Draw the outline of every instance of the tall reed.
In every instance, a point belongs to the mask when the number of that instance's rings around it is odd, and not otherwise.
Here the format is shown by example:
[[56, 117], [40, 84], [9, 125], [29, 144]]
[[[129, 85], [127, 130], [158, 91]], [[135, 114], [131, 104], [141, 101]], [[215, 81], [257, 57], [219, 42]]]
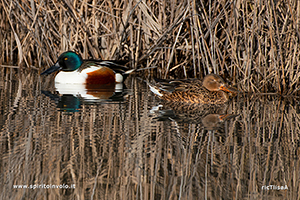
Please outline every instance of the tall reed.
[[76, 50], [85, 58], [114, 59], [130, 59], [132, 67], [147, 69], [139, 71], [145, 75], [167, 78], [202, 77], [208, 73], [217, 73], [233, 83], [242, 91], [265, 93], [278, 93], [288, 95], [298, 93], [299, 87], [299, 44], [299, 26], [300, 6], [298, 1], [287, 0], [272, 2], [266, 0], [258, 1], [228, 1], [224, 0], [210, 1], [199, 0], [167, 1], [127, 0], [107, 1], [88, 0], [44, 1], [40, 0], [34, 1], [0, 0], [0, 16], [3, 20], [0, 24], [0, 64], [7, 66], [10, 65], [30, 68], [34, 67], [44, 69], [53, 63], [59, 54], [67, 50]]

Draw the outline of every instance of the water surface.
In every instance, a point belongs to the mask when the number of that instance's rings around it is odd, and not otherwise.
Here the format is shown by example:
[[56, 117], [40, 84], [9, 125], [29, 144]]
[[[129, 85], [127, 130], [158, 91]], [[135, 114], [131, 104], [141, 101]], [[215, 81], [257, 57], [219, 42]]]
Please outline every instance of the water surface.
[[0, 76], [0, 125], [1, 177], [0, 181], [1, 199], [173, 199], [299, 199], [299, 193], [299, 124], [299, 104], [296, 98], [281, 98], [276, 96], [238, 97], [224, 106], [195, 106], [187, 107], [179, 105], [165, 104], [155, 97], [147, 87], [145, 82], [132, 76], [127, 79], [125, 92], [104, 100], [83, 99], [72, 95], [60, 95], [55, 91], [51, 78], [40, 77], [37, 72], [20, 72], [15, 69], [2, 68]]

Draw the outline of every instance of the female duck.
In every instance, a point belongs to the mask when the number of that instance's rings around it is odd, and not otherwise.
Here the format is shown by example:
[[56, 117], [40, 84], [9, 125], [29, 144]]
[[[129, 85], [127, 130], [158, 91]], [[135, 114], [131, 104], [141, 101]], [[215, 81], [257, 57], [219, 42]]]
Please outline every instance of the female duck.
[[210, 74], [204, 77], [203, 82], [197, 79], [175, 80], [170, 81], [162, 80], [158, 82], [154, 85], [149, 85], [152, 92], [162, 99], [171, 102], [177, 102], [195, 104], [221, 104], [227, 102], [229, 99], [228, 91], [230, 93], [236, 94], [238, 91], [226, 85], [224, 81], [219, 75], [214, 74]]
[[83, 60], [80, 55], [76, 53], [71, 51], [63, 52], [59, 57], [57, 61], [53, 66], [41, 73], [41, 75], [47, 75], [57, 71], [59, 71], [55, 77], [55, 83], [69, 84], [108, 84], [121, 83], [125, 79], [127, 75], [131, 73], [134, 70], [128, 70], [125, 66], [121, 65], [124, 64], [124, 61], [110, 61], [88, 60]]

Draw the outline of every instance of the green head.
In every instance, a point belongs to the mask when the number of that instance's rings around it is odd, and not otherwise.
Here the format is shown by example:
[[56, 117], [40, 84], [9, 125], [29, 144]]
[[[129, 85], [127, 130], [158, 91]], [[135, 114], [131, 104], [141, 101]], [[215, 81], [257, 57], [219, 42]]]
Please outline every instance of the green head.
[[53, 66], [41, 73], [41, 75], [47, 75], [59, 70], [66, 71], [72, 71], [76, 70], [82, 65], [83, 61], [80, 55], [72, 51], [68, 51], [63, 53], [59, 56], [57, 61]]

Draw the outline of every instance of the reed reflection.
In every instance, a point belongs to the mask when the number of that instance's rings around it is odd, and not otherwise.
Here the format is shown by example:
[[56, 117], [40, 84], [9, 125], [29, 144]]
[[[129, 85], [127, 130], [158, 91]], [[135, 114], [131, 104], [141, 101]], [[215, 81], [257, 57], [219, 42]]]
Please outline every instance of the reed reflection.
[[[126, 85], [132, 91], [122, 102], [114, 102], [82, 103], [78, 112], [61, 112], [53, 99], [40, 93], [41, 88], [48, 88], [33, 80], [38, 80], [33, 73], [11, 82], [8, 77], [1, 75], [0, 89], [2, 120], [0, 143], [1, 155], [1, 184], [3, 198], [31, 198], [45, 196], [50, 198], [99, 199], [106, 197], [110, 199], [204, 199], [260, 198], [272, 196], [292, 198], [298, 194], [299, 172], [295, 166], [300, 165], [297, 157], [299, 150], [299, 116], [297, 99], [280, 99], [276, 97], [257, 97], [249, 99], [235, 99], [224, 106], [211, 108], [176, 109], [164, 104], [151, 93], [145, 83], [134, 78], [126, 80]], [[76, 184], [74, 189], [13, 189], [15, 185], [41, 184], [70, 185]], [[267, 190], [262, 188], [271, 185], [288, 186], [286, 190]]]

